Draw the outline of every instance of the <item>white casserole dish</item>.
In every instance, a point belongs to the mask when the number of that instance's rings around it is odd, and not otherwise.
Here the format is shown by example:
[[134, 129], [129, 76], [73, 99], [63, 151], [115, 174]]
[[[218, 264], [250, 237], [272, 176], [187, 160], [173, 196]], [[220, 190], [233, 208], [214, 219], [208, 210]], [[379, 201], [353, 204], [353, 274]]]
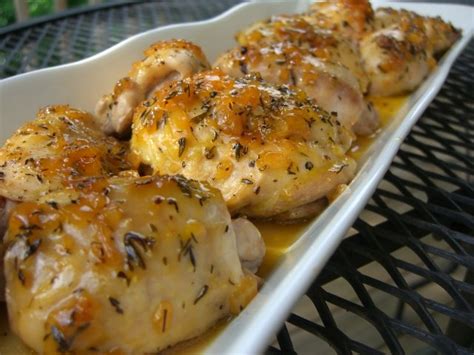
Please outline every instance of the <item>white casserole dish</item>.
[[[454, 61], [471, 38], [473, 31], [474, 8], [468, 6], [452, 5], [438, 5], [422, 3], [393, 3], [383, 2], [383, 6], [401, 7], [427, 15], [439, 15], [463, 30], [462, 38], [454, 45], [419, 89], [411, 95], [406, 103], [365, 154], [360, 164], [358, 173], [348, 189], [337, 198], [307, 229], [282, 258], [255, 299], [207, 348], [208, 353], [256, 353], [264, 350], [273, 335], [279, 328], [294, 304], [301, 296], [332, 254], [370, 197], [385, 173], [405, 137], [442, 86]], [[305, 10], [311, 1], [267, 1], [261, 0], [236, 6], [220, 16], [206, 21], [166, 26], [134, 36], [94, 56], [78, 62], [23, 74], [0, 81], [0, 145], [23, 123], [34, 118], [37, 111], [42, 106], [65, 103], [92, 112], [97, 99], [111, 88], [115, 82], [127, 72], [132, 62], [141, 58], [143, 50], [152, 43], [162, 39], [183, 38], [199, 44], [211, 61], [219, 54], [235, 45], [233, 37], [236, 32], [251, 23], [275, 14], [300, 12]], [[382, 5], [382, 1], [373, 1], [374, 7]]]

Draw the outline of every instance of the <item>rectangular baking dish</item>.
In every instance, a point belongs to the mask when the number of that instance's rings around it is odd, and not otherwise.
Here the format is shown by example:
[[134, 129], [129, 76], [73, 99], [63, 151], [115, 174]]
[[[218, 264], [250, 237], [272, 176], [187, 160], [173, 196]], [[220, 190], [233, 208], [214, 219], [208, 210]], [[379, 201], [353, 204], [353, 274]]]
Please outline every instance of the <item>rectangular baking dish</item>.
[[[206, 352], [215, 354], [228, 353], [254, 353], [263, 351], [294, 305], [321, 270], [369, 199], [384, 175], [405, 137], [442, 86], [454, 61], [472, 37], [473, 29], [474, 9], [468, 6], [420, 3], [396, 3], [373, 1], [374, 8], [381, 5], [412, 10], [425, 15], [439, 15], [463, 30], [462, 37], [445, 55], [436, 68], [417, 91], [411, 94], [406, 103], [378, 137], [362, 158], [357, 175], [348, 188], [313, 222], [285, 254], [253, 301], [207, 348]], [[72, 106], [92, 112], [97, 99], [111, 88], [117, 79], [127, 73], [131, 63], [141, 58], [143, 50], [156, 41], [173, 38], [183, 38], [194, 42], [201, 46], [211, 62], [222, 52], [234, 46], [234, 33], [255, 21], [277, 14], [303, 12], [311, 1], [269, 1], [261, 0], [238, 5], [218, 17], [206, 21], [166, 26], [136, 35], [92, 57], [73, 63], [23, 74], [0, 81], [0, 145], [22, 124], [34, 118], [38, 109], [46, 105], [67, 103]]]

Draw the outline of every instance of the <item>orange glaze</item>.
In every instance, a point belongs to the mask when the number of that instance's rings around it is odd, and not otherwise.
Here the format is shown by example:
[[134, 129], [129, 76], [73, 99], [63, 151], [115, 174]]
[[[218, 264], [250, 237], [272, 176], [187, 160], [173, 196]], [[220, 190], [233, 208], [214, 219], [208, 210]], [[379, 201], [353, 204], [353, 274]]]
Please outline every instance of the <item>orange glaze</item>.
[[376, 137], [377, 137], [381, 130], [389, 124], [391, 120], [399, 110], [407, 101], [407, 96], [379, 97], [372, 96], [367, 99], [372, 103], [379, 115], [380, 121], [380, 129], [370, 136], [358, 136], [356, 142], [354, 142], [349, 155], [357, 161], [362, 157]]
[[[277, 264], [281, 257], [303, 233], [311, 221], [285, 225], [281, 225], [269, 222], [257, 222], [255, 223], [262, 234], [267, 248], [267, 252], [262, 264], [257, 274], [262, 278], [266, 278], [272, 271]], [[369, 97], [369, 100], [373, 105], [379, 114], [382, 129], [387, 126], [391, 119], [405, 103], [408, 97], [404, 96], [397, 96], [395, 97]], [[379, 131], [371, 136], [359, 136], [350, 154], [355, 160], [359, 160], [377, 136]]]
[[[253, 221], [260, 231], [267, 247], [266, 254], [262, 264], [256, 274], [264, 279], [269, 276], [273, 269], [281, 259], [281, 257], [298, 238], [304, 231], [311, 221], [300, 223], [279, 225], [271, 222]], [[163, 355], [179, 354], [183, 353], [201, 353], [225, 328], [234, 317], [230, 317], [220, 321], [212, 328], [202, 336], [179, 344], [163, 353]]]
[[178, 344], [169, 349], [162, 352], [161, 355], [186, 354], [198, 354], [203, 353], [213, 340], [216, 339], [231, 321], [234, 317], [228, 317], [221, 320], [210, 329], [203, 335], [187, 341]]
[[280, 260], [280, 257], [285, 253], [304, 231], [310, 222], [306, 222], [291, 224], [285, 224], [281, 225], [270, 222], [254, 222], [260, 231], [267, 247], [266, 252], [263, 262], [258, 271], [257, 274], [264, 279], [269, 276], [273, 269]]
[[[198, 353], [202, 353], [205, 349], [225, 328], [233, 318], [229, 317], [221, 320], [203, 335], [181, 343], [173, 347], [162, 352], [162, 355]], [[8, 325], [7, 311], [5, 303], [0, 303], [0, 354], [5, 355], [32, 355], [36, 353], [27, 347], [17, 336], [13, 334]]]
[[[263, 237], [267, 247], [267, 252], [262, 264], [257, 274], [264, 279], [268, 277], [281, 259], [280, 258], [293, 244], [304, 231], [311, 222], [282, 225], [269, 222], [255, 222]], [[22, 355], [33, 354], [33, 352], [20, 341], [9, 329], [5, 304], [0, 304], [0, 354], [11, 354]], [[165, 354], [184, 353], [198, 353], [203, 351], [225, 328], [232, 318], [223, 319], [204, 335], [178, 345], [164, 352]], [[407, 99], [406, 95], [398, 97], [370, 97], [368, 100], [372, 102], [380, 117], [382, 130], [390, 121], [390, 118], [394, 116]], [[370, 145], [377, 135], [373, 135], [369, 137], [359, 137], [351, 154], [356, 159], [360, 158]]]

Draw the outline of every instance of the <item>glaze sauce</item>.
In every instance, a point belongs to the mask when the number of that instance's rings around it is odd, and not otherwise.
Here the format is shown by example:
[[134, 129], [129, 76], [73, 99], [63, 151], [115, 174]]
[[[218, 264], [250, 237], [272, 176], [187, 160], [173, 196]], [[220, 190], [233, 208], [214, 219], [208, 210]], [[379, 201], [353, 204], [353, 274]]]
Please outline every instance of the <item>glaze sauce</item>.
[[373, 134], [369, 136], [359, 136], [351, 149], [350, 156], [356, 160], [359, 160], [364, 154], [368, 148], [384, 127], [385, 127], [389, 124], [391, 120], [405, 103], [407, 100], [407, 96], [394, 96], [392, 97], [369, 97], [368, 101], [372, 103], [379, 115], [380, 123], [380, 128]]
[[[281, 257], [298, 239], [303, 233], [312, 221], [301, 223], [281, 225], [269, 222], [254, 222], [260, 231], [267, 247], [265, 258], [256, 275], [266, 279], [277, 265]], [[390, 120], [406, 102], [406, 96], [398, 97], [371, 97], [369, 99], [379, 114], [381, 125], [380, 130], [374, 134], [368, 137], [359, 137], [355, 143], [351, 155], [356, 160], [360, 159], [381, 130], [390, 123]], [[215, 339], [231, 320], [221, 321], [206, 334], [196, 339], [175, 347], [169, 353], [181, 352], [200, 353], [214, 339]]]
[[[310, 222], [286, 225], [281, 225], [265, 222], [266, 223], [258, 222], [256, 224], [263, 236], [267, 248], [267, 252], [263, 262], [257, 274], [264, 278], [268, 276], [276, 265], [281, 255], [285, 253], [305, 230]], [[350, 154], [356, 160], [360, 159], [379, 133], [390, 121], [407, 100], [406, 96], [398, 97], [370, 97], [369, 100], [373, 105], [379, 114], [381, 125], [380, 129], [372, 135], [367, 137], [358, 137]]]
[[[267, 252], [263, 262], [257, 274], [264, 279], [268, 277], [277, 264], [280, 258], [293, 244], [305, 230], [311, 222], [284, 225], [280, 225], [269, 222], [256, 222], [256, 224], [262, 234], [267, 247]], [[19, 340], [9, 329], [7, 311], [4, 303], [0, 303], [0, 354], [11, 355], [27, 355], [34, 353]], [[216, 338], [229, 323], [231, 319], [229, 318], [219, 322], [203, 336], [182, 343], [166, 351], [165, 354], [182, 353], [201, 353], [210, 342]], [[390, 118], [393, 117], [406, 101], [405, 95], [398, 97], [370, 97], [369, 99], [379, 114], [382, 129], [390, 122]], [[350, 154], [356, 160], [360, 159], [364, 153], [377, 136], [379, 132], [367, 137], [359, 137], [355, 143]]]

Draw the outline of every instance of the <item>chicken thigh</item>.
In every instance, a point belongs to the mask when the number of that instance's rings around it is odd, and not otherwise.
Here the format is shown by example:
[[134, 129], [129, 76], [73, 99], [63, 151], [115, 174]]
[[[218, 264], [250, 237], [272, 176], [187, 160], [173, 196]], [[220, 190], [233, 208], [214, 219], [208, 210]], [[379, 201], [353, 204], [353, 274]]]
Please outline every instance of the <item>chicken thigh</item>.
[[349, 70], [356, 79], [362, 92], [366, 92], [368, 85], [368, 78], [364, 71], [362, 63], [360, 59], [357, 46], [342, 37], [333, 31], [315, 26], [308, 21], [309, 17], [301, 15], [278, 15], [266, 20], [258, 22], [237, 34], [236, 38], [240, 46], [256, 45], [262, 48], [274, 46], [279, 53], [278, 46], [290, 45], [292, 47], [304, 49], [320, 60], [334, 64], [341, 65]]
[[96, 105], [96, 114], [105, 133], [118, 135], [122, 137], [130, 133], [133, 111], [137, 105], [166, 83], [173, 80], [178, 80], [208, 68], [209, 64], [201, 49], [192, 43], [184, 40], [172, 40], [159, 42], [151, 46], [144, 52], [145, 58], [141, 61], [134, 63], [128, 77], [123, 78], [116, 84], [112, 93], [102, 97]]
[[[135, 354], [157, 352], [178, 342], [200, 335], [218, 320], [231, 314], [238, 314], [257, 292], [257, 278], [241, 269], [233, 225], [220, 192], [206, 184], [175, 177], [150, 177], [86, 178], [51, 196], [44, 196], [37, 202], [22, 202], [12, 211], [6, 236], [7, 249], [5, 260], [7, 287], [6, 293], [10, 323], [13, 330], [26, 344], [39, 353], [86, 353], [90, 352]], [[246, 234], [254, 233], [251, 227]]]
[[111, 176], [129, 168], [125, 156], [128, 151], [128, 145], [106, 136], [101, 132], [94, 119], [90, 114], [70, 107], [66, 105], [59, 105], [45, 107], [39, 111], [36, 119], [25, 124], [11, 136], [0, 150], [0, 196], [15, 201], [35, 201], [42, 195], [68, 186], [73, 180], [86, 176]]
[[300, 90], [294, 87], [270, 85], [254, 74], [241, 78], [233, 78], [217, 70], [197, 74], [157, 91], [155, 95], [137, 108], [134, 118], [131, 148], [135, 164], [142, 163], [150, 165], [156, 174], [181, 174], [188, 178], [205, 181], [221, 190], [231, 213], [263, 218], [276, 215], [323, 198], [340, 184], [345, 184], [353, 177], [356, 164], [346, 153], [351, 145], [353, 137], [352, 133], [340, 123], [336, 114], [330, 114], [319, 107]]
[[[0, 150], [0, 260], [3, 260], [3, 250], [2, 240], [7, 224], [9, 213], [18, 201], [36, 201], [43, 195], [62, 189], [70, 185], [74, 180], [82, 177], [99, 175], [110, 176], [129, 168], [125, 158], [128, 148], [127, 144], [118, 142], [114, 138], [105, 136], [100, 130], [92, 116], [84, 112], [65, 105], [48, 106], [39, 111], [36, 120], [26, 123], [11, 136]], [[0, 301], [3, 297], [3, 271], [0, 277]]]
[[317, 31], [301, 17], [295, 16], [278, 16], [266, 21], [255, 24], [238, 35], [238, 41], [242, 46], [227, 52], [218, 59], [214, 66], [233, 76], [242, 76], [249, 72], [257, 72], [261, 74], [264, 80], [276, 84], [296, 85], [303, 90], [323, 108], [330, 112], [336, 112], [340, 121], [358, 134], [365, 135], [373, 133], [378, 127], [379, 123], [377, 115], [369, 103], [365, 102], [362, 92], [366, 90], [368, 85], [368, 79], [363, 69], [357, 50], [348, 42], [337, 38], [328, 31]]
[[326, 0], [324, 1], [316, 1], [311, 6], [307, 16], [307, 20], [317, 27], [328, 29], [337, 33], [346, 38], [350, 39], [356, 44], [368, 33], [374, 31], [374, 12], [369, 0]]
[[234, 77], [241, 77], [250, 72], [260, 73], [263, 79], [274, 84], [280, 84], [295, 85], [306, 92], [308, 96], [312, 98], [323, 108], [331, 112], [337, 113], [340, 122], [359, 135], [367, 135], [373, 133], [379, 126], [378, 116], [369, 103], [365, 102], [364, 98], [359, 88], [357, 80], [346, 67], [317, 58], [311, 52], [290, 44], [279, 43], [265, 47], [252, 45], [236, 48], [222, 55], [215, 64], [217, 68]]
[[414, 90], [424, 79], [435, 64], [435, 60], [432, 57], [426, 34], [418, 24], [407, 21], [402, 22], [377, 31], [365, 37], [361, 42], [360, 50], [363, 61], [371, 82], [370, 89], [370, 95], [389, 96], [403, 94]]
[[388, 8], [381, 8], [376, 10], [375, 17], [375, 25], [376, 31], [364, 38], [361, 43], [361, 53], [366, 69], [371, 81], [370, 93], [385, 96], [402, 94], [416, 89], [436, 64], [434, 56], [438, 56], [448, 49], [460, 35], [460, 31], [456, 29], [450, 24], [445, 22], [438, 17], [424, 17], [407, 10], [396, 10]]
[[380, 7], [375, 12], [375, 27], [377, 30], [382, 29], [399, 24], [404, 21], [413, 22], [419, 22], [427, 37], [428, 43], [433, 54], [437, 56], [441, 54], [451, 47], [454, 42], [459, 38], [461, 32], [449, 23], [444, 21], [439, 17], [425, 17], [411, 11], [405, 10], [398, 10], [386, 7]]

